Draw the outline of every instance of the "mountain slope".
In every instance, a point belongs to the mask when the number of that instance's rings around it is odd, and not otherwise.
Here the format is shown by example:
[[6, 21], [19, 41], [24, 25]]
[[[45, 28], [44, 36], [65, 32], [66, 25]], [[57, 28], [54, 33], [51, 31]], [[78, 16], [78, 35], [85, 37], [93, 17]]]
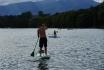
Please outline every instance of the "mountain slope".
[[44, 11], [46, 13], [51, 13], [62, 12], [70, 10], [75, 10], [85, 8], [87, 8], [91, 6], [95, 6], [99, 3], [94, 2], [96, 1], [90, 0], [44, 0], [46, 1], [32, 2], [26, 2], [11, 4], [3, 6], [0, 6], [0, 15], [17, 15], [22, 13], [23, 12], [30, 11], [34, 14], [37, 14], [39, 10], [40, 11]]

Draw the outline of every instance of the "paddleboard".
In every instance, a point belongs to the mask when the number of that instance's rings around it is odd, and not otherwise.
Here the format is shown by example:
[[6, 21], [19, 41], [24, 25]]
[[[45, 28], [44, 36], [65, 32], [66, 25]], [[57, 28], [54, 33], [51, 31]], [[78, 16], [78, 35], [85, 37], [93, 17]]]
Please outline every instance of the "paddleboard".
[[41, 56], [40, 59], [50, 59], [50, 56], [48, 55], [46, 56]]
[[61, 38], [58, 36], [47, 36], [50, 38]]

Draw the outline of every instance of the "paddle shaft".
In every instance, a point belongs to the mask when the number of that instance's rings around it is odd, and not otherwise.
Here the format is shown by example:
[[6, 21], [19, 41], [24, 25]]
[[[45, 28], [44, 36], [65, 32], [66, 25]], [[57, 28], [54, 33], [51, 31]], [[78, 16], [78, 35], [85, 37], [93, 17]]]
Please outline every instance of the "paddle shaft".
[[37, 44], [39, 40], [39, 37], [36, 42], [35, 47], [33, 50], [33, 53], [35, 51]]

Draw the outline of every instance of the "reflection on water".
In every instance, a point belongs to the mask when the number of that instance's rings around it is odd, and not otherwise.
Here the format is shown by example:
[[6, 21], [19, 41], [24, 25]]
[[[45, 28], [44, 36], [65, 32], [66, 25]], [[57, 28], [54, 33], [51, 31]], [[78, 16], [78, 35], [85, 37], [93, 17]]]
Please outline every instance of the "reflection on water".
[[46, 59], [41, 59], [39, 62], [38, 66], [38, 70], [49, 70], [48, 65], [48, 60]]

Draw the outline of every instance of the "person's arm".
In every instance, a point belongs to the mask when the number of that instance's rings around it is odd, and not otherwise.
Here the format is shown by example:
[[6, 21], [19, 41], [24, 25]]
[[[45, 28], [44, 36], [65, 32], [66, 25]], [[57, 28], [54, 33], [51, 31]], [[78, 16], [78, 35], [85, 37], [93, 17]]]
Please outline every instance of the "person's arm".
[[47, 27], [47, 26], [44, 26], [45, 30], [49, 29]]
[[47, 27], [44, 23], [43, 25], [43, 26], [46, 31]]
[[45, 27], [46, 31], [48, 29], [46, 25]]

